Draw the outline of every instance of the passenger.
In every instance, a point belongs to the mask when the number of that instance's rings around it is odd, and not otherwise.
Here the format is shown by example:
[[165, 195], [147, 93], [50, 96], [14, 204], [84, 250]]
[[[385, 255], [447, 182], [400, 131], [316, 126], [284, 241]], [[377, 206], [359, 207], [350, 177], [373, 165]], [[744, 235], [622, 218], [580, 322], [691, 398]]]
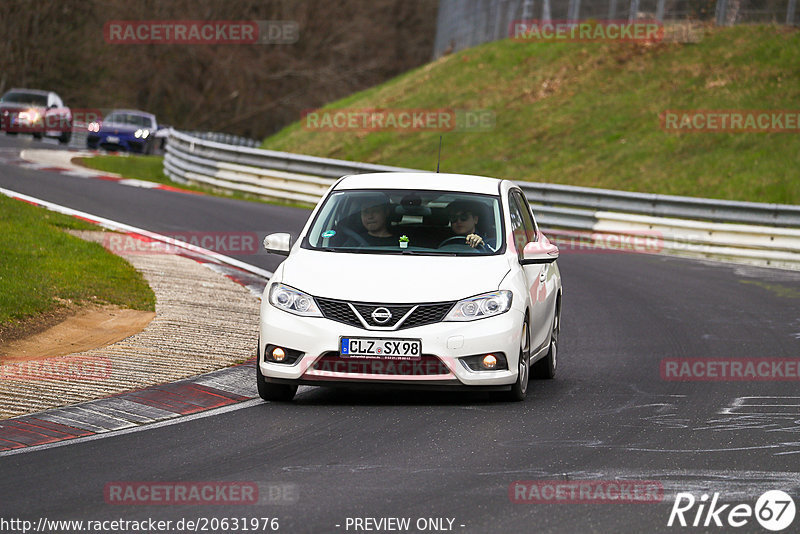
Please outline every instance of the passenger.
[[457, 200], [450, 203], [447, 207], [448, 218], [450, 222], [450, 227], [453, 237], [464, 236], [466, 244], [473, 248], [485, 246], [484, 240], [477, 232], [477, 226], [479, 222], [480, 205], [474, 202], [466, 200]]

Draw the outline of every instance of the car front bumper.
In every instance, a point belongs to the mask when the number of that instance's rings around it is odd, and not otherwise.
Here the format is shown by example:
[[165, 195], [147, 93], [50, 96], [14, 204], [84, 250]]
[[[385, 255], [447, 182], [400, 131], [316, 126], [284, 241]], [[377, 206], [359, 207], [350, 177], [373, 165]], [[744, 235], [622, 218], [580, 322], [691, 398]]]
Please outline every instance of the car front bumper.
[[146, 147], [147, 140], [128, 136], [121, 135], [101, 134], [91, 134], [87, 136], [87, 145], [91, 148], [100, 148], [111, 151], [123, 151], [135, 153], [143, 153]]
[[[393, 331], [380, 331], [363, 329], [320, 317], [301, 317], [278, 309], [264, 301], [261, 306], [259, 369], [268, 381], [327, 385], [369, 383], [417, 386], [507, 386], [516, 382], [523, 313], [513, 308], [501, 315], [469, 322], [442, 322]], [[358, 359], [339, 357], [339, 337], [421, 339], [424, 361], [380, 359], [374, 367], [363, 368]], [[462, 362], [461, 357], [503, 352], [507, 360], [508, 369], [472, 371]], [[264, 348], [268, 344], [299, 351], [304, 354], [292, 364], [264, 361]]]

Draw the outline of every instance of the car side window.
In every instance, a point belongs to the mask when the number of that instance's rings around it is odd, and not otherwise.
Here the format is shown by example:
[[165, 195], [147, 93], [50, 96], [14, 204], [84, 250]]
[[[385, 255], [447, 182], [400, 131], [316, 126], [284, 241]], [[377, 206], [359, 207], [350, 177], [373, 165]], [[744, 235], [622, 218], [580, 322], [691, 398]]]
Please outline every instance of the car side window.
[[531, 215], [531, 211], [526, 199], [524, 197], [519, 191], [513, 191], [513, 195], [518, 205], [519, 211], [521, 214], [527, 238], [527, 242], [533, 242], [537, 240], [537, 229], [534, 221]]
[[511, 227], [511, 236], [519, 258], [522, 258], [522, 253], [525, 246], [528, 242], [528, 238], [525, 229], [523, 215], [522, 215], [517, 201], [513, 193], [510, 194], [508, 199], [509, 205], [509, 215]]

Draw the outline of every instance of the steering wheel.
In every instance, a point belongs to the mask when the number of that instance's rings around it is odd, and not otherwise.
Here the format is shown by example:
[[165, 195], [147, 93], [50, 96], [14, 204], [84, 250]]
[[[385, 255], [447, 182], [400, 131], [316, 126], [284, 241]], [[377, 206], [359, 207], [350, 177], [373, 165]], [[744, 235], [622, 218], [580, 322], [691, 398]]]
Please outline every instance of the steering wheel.
[[341, 229], [342, 233], [348, 237], [354, 239], [359, 245], [364, 246], [369, 246], [369, 244], [364, 237], [363, 237], [358, 233], [352, 229], [344, 225]]
[[[447, 245], [452, 241], [454, 242], [459, 241], [453, 244], [458, 244], [466, 246], [472, 248], [469, 244], [466, 243], [466, 236], [462, 236], [458, 235], [459, 236], [454, 236], [447, 238], [440, 243], [436, 248], [440, 248]], [[481, 244], [473, 248], [481, 250], [486, 250], [485, 242], [482, 242]]]

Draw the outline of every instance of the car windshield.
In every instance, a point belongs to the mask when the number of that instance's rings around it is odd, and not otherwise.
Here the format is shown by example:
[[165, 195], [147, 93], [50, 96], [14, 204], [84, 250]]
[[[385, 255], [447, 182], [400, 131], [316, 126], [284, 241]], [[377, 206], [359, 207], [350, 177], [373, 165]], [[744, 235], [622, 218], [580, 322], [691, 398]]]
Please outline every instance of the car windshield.
[[303, 244], [305, 248], [318, 249], [335, 252], [355, 252], [393, 254], [447, 255], [486, 255], [499, 253], [504, 246], [502, 221], [499, 198], [495, 196], [456, 192], [391, 189], [393, 190], [357, 190], [337, 191], [330, 195], [320, 209]]
[[5, 94], [2, 98], [2, 102], [20, 104], [41, 107], [46, 107], [47, 103], [47, 96], [42, 94], [15, 91]]
[[124, 124], [141, 127], [150, 128], [152, 127], [152, 122], [150, 117], [138, 114], [119, 112], [111, 112], [105, 119], [106, 122], [118, 124]]

